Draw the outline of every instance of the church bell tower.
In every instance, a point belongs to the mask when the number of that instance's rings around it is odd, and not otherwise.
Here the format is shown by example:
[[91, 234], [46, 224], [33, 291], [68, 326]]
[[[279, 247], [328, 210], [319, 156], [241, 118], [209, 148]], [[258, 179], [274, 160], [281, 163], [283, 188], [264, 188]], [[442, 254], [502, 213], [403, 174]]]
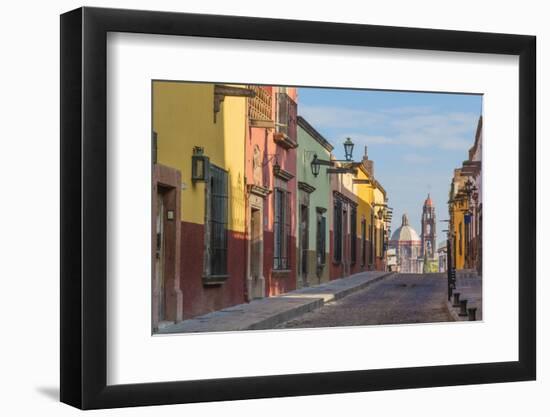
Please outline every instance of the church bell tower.
[[429, 193], [424, 203], [423, 208], [421, 224], [422, 225], [421, 234], [422, 253], [421, 256], [428, 259], [433, 259], [436, 255], [436, 220], [435, 209]]

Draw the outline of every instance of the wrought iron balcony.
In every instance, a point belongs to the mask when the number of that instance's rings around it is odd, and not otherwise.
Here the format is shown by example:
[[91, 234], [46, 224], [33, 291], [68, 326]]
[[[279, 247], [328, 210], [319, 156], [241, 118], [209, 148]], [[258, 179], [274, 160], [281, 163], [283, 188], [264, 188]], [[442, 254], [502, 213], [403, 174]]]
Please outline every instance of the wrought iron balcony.
[[277, 93], [277, 105], [276, 130], [274, 137], [275, 142], [287, 149], [298, 147], [297, 140], [297, 103], [293, 100], [285, 93]]

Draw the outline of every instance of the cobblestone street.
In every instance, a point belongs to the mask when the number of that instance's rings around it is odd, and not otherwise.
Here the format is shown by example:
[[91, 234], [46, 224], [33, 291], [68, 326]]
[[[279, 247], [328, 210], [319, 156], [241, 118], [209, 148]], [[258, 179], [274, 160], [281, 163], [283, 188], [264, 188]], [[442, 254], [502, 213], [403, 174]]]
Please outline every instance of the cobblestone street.
[[447, 283], [445, 274], [395, 274], [347, 297], [330, 303], [319, 309], [281, 324], [276, 328], [303, 328], [386, 324], [440, 322], [452, 321], [445, 304], [446, 300]]

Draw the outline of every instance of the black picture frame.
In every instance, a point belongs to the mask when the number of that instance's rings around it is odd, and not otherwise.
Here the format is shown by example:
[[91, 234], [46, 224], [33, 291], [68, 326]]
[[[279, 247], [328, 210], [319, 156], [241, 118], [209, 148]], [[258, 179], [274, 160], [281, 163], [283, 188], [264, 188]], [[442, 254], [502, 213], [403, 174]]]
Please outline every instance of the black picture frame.
[[[334, 23], [148, 11], [92, 8], [84, 7], [61, 15], [61, 307], [61, 401], [81, 409], [90, 409], [336, 393], [534, 380], [536, 376], [536, 126], [536, 38], [532, 36]], [[120, 32], [328, 44], [514, 55], [519, 56], [519, 218], [519, 361], [507, 362], [265, 376], [107, 386], [106, 382], [107, 370], [106, 252], [107, 234], [107, 120], [106, 101], [107, 93], [106, 52], [108, 32]]]

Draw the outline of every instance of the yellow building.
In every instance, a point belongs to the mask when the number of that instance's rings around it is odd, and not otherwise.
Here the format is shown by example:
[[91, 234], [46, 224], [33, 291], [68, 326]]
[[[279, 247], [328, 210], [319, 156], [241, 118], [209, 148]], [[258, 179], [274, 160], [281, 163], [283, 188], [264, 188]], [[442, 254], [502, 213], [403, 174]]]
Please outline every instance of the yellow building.
[[450, 219], [449, 226], [451, 233], [451, 242], [452, 252], [451, 256], [452, 266], [458, 270], [465, 268], [465, 214], [468, 208], [467, 200], [462, 191], [465, 182], [465, 178], [462, 174], [460, 168], [454, 170], [454, 175], [451, 183], [451, 187], [449, 195], [449, 213]]
[[386, 199], [386, 192], [379, 182], [374, 177], [374, 162], [368, 159], [367, 151], [365, 148], [365, 154], [361, 163], [358, 167], [356, 176], [354, 180], [354, 192], [357, 196], [357, 212], [358, 216], [357, 229], [357, 235], [360, 240], [358, 245], [359, 251], [359, 271], [369, 269], [384, 270], [385, 266], [385, 244], [387, 240], [386, 232], [388, 223], [387, 218], [388, 213]]
[[480, 276], [482, 272], [482, 202], [481, 198], [482, 178], [481, 172], [482, 162], [482, 116], [478, 120], [474, 143], [468, 152], [468, 159], [463, 162], [461, 167], [454, 170], [449, 193], [449, 225], [451, 250], [449, 255], [452, 267], [458, 270], [467, 269], [471, 271], [476, 270]]
[[354, 184], [355, 174], [351, 172], [345, 164], [340, 162], [334, 161], [332, 170], [338, 170], [338, 172], [333, 171], [330, 175], [331, 193], [330, 192], [331, 206], [329, 216], [331, 240], [330, 247], [331, 256], [330, 273], [330, 278], [335, 279], [345, 277], [356, 272], [356, 269], [359, 264], [357, 258], [358, 249], [357, 228], [357, 196], [354, 190]]
[[231, 258], [246, 256], [245, 232], [245, 136], [247, 107], [246, 98], [254, 94], [249, 89], [237, 86], [197, 83], [153, 81], [153, 244], [156, 249], [153, 259], [155, 270], [153, 281], [153, 328], [165, 321], [176, 321], [244, 302], [243, 290], [245, 262], [226, 262]]
[[373, 233], [374, 213], [373, 205], [374, 199], [374, 187], [370, 176], [364, 166], [360, 165], [357, 171], [357, 175], [354, 181], [354, 190], [357, 196], [357, 215], [358, 219], [357, 226], [357, 235], [360, 239], [359, 250], [359, 265], [361, 270], [371, 269], [374, 263], [372, 240]]
[[375, 220], [373, 226], [373, 249], [375, 260], [375, 270], [385, 270], [385, 252], [388, 240], [387, 233], [387, 203], [386, 192], [385, 190], [378, 181], [374, 180], [373, 200], [374, 218]]
[[181, 221], [204, 225], [205, 213], [205, 206], [196, 202], [204, 197], [205, 189], [205, 182], [193, 182], [191, 178], [191, 161], [195, 147], [202, 147], [204, 155], [208, 157], [210, 164], [221, 168], [227, 171], [229, 180], [229, 206], [228, 229], [244, 233], [244, 149], [246, 102], [242, 97], [225, 97], [219, 105], [219, 112], [214, 111], [215, 102], [225, 96], [215, 91], [229, 87], [210, 84], [175, 82], [154, 82], [153, 91], [154, 112], [153, 117], [153, 129], [157, 136], [157, 163], [178, 169], [182, 175], [182, 185], [184, 189], [181, 198]]

